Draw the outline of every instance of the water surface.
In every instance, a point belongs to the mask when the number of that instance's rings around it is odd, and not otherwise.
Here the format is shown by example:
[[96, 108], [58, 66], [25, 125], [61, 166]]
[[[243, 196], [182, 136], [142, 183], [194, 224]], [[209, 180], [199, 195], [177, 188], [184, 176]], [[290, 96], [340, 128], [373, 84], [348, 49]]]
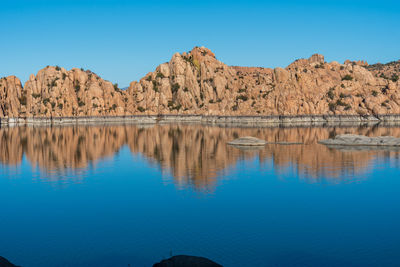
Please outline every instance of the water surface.
[[[120, 126], [28, 127], [0, 128], [0, 254], [18, 265], [29, 266], [148, 266], [171, 255], [184, 254], [205, 256], [226, 266], [399, 266], [400, 222], [399, 208], [400, 198], [400, 165], [399, 152], [388, 150], [338, 150], [319, 145], [316, 141], [344, 133], [355, 133], [370, 136], [390, 135], [400, 137], [400, 127], [294, 128], [240, 128], [187, 125]], [[264, 149], [245, 151], [226, 145], [228, 141], [247, 134], [273, 142], [279, 141], [300, 142], [303, 145], [267, 145]]]

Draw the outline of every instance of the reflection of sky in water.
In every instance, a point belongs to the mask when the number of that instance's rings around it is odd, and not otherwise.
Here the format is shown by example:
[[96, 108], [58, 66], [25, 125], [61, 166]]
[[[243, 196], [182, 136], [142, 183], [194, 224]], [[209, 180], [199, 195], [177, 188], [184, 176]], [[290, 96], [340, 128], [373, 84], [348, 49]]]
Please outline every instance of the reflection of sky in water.
[[[91, 159], [84, 164], [74, 162], [73, 167], [46, 169], [24, 154], [19, 164], [6, 164], [3, 156], [0, 171], [0, 231], [1, 236], [0, 249], [2, 255], [21, 266], [148, 266], [171, 254], [190, 254], [208, 257], [226, 266], [293, 266], [335, 266], [396, 265], [400, 260], [398, 253], [399, 233], [400, 170], [398, 154], [391, 152], [337, 152], [326, 153], [325, 147], [308, 142], [302, 146], [271, 146], [260, 152], [244, 152], [226, 147], [223, 141], [231, 135], [231, 130], [208, 129], [208, 140], [213, 139], [213, 145], [196, 141], [197, 130], [183, 129], [184, 134], [190, 134], [192, 146], [188, 148], [184, 136], [180, 136], [180, 154], [173, 156], [167, 153], [172, 147], [167, 130], [164, 135], [161, 130], [149, 132], [143, 140], [125, 138], [137, 134], [133, 126], [120, 141], [111, 130], [98, 145], [105, 144], [110, 148], [93, 148], [87, 145], [83, 156]], [[265, 134], [270, 138], [304, 138], [306, 131], [296, 137], [296, 129], [284, 132], [266, 130]], [[203, 160], [203, 164], [186, 165], [184, 149], [189, 153], [204, 155], [191, 159]], [[37, 158], [46, 159], [45, 154], [37, 154]], [[194, 169], [186, 171], [181, 164]], [[391, 129], [394, 136], [398, 129]], [[114, 149], [119, 153], [108, 153]], [[309, 133], [310, 141], [314, 133]]]

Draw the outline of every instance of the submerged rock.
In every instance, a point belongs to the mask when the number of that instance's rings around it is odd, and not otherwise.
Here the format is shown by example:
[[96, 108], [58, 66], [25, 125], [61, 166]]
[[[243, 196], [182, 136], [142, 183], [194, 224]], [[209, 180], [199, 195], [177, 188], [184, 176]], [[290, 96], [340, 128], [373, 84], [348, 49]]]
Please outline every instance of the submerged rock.
[[13, 264], [3, 257], [0, 256], [0, 267], [19, 267]]
[[268, 143], [264, 140], [259, 139], [254, 137], [248, 136], [244, 137], [241, 137], [227, 143], [230, 145], [241, 146], [263, 146]]
[[301, 145], [305, 143], [300, 142], [291, 142], [283, 141], [279, 141], [277, 142], [270, 142], [266, 143], [269, 144], [284, 145]]
[[241, 145], [229, 145], [244, 152], [252, 152], [262, 150], [264, 149], [264, 145], [257, 146]]
[[202, 257], [190, 256], [182, 255], [178, 255], [162, 261], [153, 265], [153, 267], [222, 267], [222, 265], [216, 263], [206, 258]]
[[400, 152], [400, 146], [374, 146], [370, 145], [366, 146], [358, 145], [354, 146], [344, 145], [327, 145], [328, 148], [332, 148], [339, 151], [344, 152], [351, 152], [370, 151], [377, 151], [396, 152]]
[[364, 146], [362, 147], [371, 146], [391, 146], [393, 147], [400, 146], [400, 138], [396, 138], [391, 136], [371, 137], [364, 136], [360, 135], [348, 134], [341, 135], [337, 135], [334, 139], [328, 139], [319, 141], [320, 144], [331, 146]]

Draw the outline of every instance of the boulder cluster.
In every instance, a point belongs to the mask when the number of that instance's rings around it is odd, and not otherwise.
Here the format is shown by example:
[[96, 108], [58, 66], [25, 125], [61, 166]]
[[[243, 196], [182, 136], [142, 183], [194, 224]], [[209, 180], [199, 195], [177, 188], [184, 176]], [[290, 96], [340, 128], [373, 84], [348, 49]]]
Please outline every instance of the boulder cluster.
[[56, 66], [49, 66], [39, 71], [36, 76], [32, 74], [24, 86], [17, 77], [11, 76], [0, 79], [0, 117], [59, 117], [82, 116], [105, 116], [151, 114], [192, 114], [215, 115], [362, 115], [389, 114], [400, 114], [400, 61], [383, 64], [368, 65], [365, 61], [347, 61], [342, 64], [334, 61], [327, 64], [322, 55], [315, 54], [308, 59], [299, 59], [285, 68], [240, 67], [227, 65], [216, 59], [215, 54], [205, 47], [195, 47], [191, 52], [175, 53], [169, 62], [159, 65], [154, 72], [149, 73], [139, 81], [132, 82], [127, 90], [120, 90], [117, 85], [103, 79], [91, 71], [76, 68], [69, 70]]

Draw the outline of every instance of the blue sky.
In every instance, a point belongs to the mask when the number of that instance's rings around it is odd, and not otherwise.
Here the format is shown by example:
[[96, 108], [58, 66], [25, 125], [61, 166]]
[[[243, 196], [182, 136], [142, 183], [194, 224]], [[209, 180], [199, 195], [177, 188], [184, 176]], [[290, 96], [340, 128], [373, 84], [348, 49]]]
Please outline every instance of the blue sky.
[[189, 51], [196, 45], [209, 47], [216, 55], [218, 59], [230, 65], [273, 67], [284, 67], [297, 58], [309, 57], [313, 53], [323, 53], [327, 61], [335, 60], [342, 62], [346, 59], [356, 60], [363, 59], [371, 63], [392, 61], [400, 59], [400, 3], [396, 1], [341, 1], [251, 1], [134, 1], [110, 0], [90, 1], [84, 0], [56, 1], [2, 0], [0, 8], [0, 28], [1, 32], [0, 47], [1, 54], [0, 65], [0, 76], [16, 75], [24, 81], [33, 73], [48, 65], [58, 65], [66, 68], [81, 67], [94, 71], [105, 79], [119, 83], [121, 87], [128, 86], [131, 81], [139, 79], [158, 65], [169, 60], [175, 52]]

